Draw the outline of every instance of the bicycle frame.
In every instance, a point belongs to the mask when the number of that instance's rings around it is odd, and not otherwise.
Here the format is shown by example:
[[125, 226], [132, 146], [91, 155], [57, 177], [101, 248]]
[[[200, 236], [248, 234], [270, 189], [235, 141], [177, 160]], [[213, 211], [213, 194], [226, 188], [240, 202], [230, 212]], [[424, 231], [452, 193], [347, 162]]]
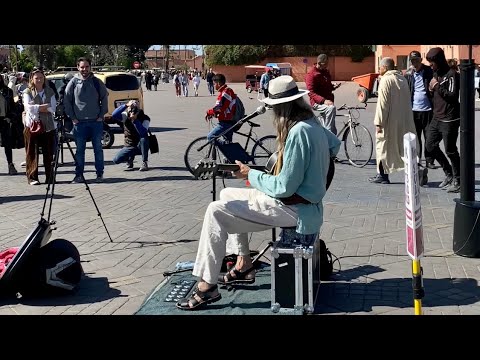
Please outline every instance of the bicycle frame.
[[[248, 133], [249, 134], [238, 131], [233, 131], [234, 134], [240, 135], [247, 138], [245, 145], [243, 148], [248, 155], [253, 158], [253, 154], [247, 151], [250, 140], [256, 144], [258, 144], [257, 140], [259, 139], [255, 137], [254, 138], [253, 126], [249, 124], [250, 128], [248, 132]], [[208, 152], [208, 156], [212, 156], [211, 152], [213, 147], [216, 146], [215, 140], [223, 136], [230, 131], [231, 131], [231, 129], [227, 129], [227, 130], [211, 139], [210, 142], [210, 146], [211, 145]], [[265, 151], [266, 149], [261, 146], [261, 143], [260, 145]]]
[[[338, 137], [341, 141], [345, 141], [345, 136], [341, 136], [346, 130], [347, 128], [351, 130], [353, 124], [354, 127], [360, 123], [355, 121], [354, 122], [354, 118], [352, 114], [352, 109], [358, 109], [356, 108], [349, 108], [341, 109], [346, 105], [342, 105], [339, 109], [340, 110], [347, 110], [347, 114], [336, 114], [336, 117], [341, 116], [341, 117], [345, 117], [347, 118], [346, 122], [344, 119], [344, 124], [342, 128], [337, 134], [337, 139]], [[350, 131], [350, 135], [352, 136], [352, 140], [355, 144], [355, 139], [353, 139], [353, 133], [354, 132]]]

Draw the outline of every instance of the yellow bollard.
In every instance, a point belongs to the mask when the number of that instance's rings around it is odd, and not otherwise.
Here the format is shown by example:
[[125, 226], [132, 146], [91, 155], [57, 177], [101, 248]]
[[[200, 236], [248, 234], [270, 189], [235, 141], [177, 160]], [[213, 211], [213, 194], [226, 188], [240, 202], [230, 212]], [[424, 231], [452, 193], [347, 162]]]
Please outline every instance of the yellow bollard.
[[415, 315], [422, 315], [422, 303], [421, 299], [424, 297], [424, 293], [422, 277], [422, 269], [420, 264], [420, 260], [412, 260], [412, 271], [413, 275], [412, 284], [413, 289], [414, 307]]

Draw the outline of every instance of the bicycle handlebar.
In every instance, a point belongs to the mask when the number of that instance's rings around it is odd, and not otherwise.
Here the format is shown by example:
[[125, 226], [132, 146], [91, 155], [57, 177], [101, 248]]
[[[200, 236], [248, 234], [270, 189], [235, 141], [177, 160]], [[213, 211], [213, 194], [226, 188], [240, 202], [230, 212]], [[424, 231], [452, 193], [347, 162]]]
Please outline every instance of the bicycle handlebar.
[[366, 102], [364, 107], [354, 106], [350, 107], [345, 104], [342, 105], [338, 108], [337, 109], [338, 111], [343, 110], [365, 110], [367, 106]]

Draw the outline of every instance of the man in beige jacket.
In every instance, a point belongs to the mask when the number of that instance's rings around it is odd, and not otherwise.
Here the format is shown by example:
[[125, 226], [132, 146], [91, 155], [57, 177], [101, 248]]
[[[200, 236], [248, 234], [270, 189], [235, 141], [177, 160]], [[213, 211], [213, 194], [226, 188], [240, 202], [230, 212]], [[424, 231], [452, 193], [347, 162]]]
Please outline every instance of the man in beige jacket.
[[[369, 178], [369, 182], [380, 184], [390, 184], [389, 174], [395, 171], [399, 171], [403, 170], [405, 165], [403, 158], [404, 153], [403, 142], [403, 136], [409, 132], [416, 134], [416, 130], [411, 109], [411, 100], [409, 88], [407, 81], [400, 71], [394, 69], [395, 65], [392, 58], [384, 57], [380, 64], [380, 73], [381, 77], [378, 94], [378, 98], [374, 123], [376, 127], [376, 148], [377, 174], [375, 177]], [[428, 169], [419, 170], [420, 185], [424, 185], [427, 181], [427, 173]]]

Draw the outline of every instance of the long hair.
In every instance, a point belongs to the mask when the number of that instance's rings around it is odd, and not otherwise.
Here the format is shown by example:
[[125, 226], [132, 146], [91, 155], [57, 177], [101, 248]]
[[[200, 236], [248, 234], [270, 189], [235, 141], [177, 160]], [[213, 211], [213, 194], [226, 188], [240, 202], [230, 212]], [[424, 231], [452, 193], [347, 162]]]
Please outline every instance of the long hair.
[[35, 97], [37, 93], [34, 80], [33, 79], [34, 75], [38, 73], [41, 73], [43, 76], [44, 81], [43, 84], [43, 89], [45, 89], [47, 85], [47, 80], [45, 75], [43, 71], [38, 71], [30, 74], [29, 82], [28, 87], [34, 95]]
[[274, 172], [275, 176], [279, 173], [282, 167], [284, 150], [288, 134], [291, 128], [300, 121], [305, 121], [315, 116], [310, 105], [302, 98], [295, 99], [296, 100], [275, 105], [273, 105], [273, 110], [274, 118], [273, 122], [277, 135], [277, 150], [278, 154]]

